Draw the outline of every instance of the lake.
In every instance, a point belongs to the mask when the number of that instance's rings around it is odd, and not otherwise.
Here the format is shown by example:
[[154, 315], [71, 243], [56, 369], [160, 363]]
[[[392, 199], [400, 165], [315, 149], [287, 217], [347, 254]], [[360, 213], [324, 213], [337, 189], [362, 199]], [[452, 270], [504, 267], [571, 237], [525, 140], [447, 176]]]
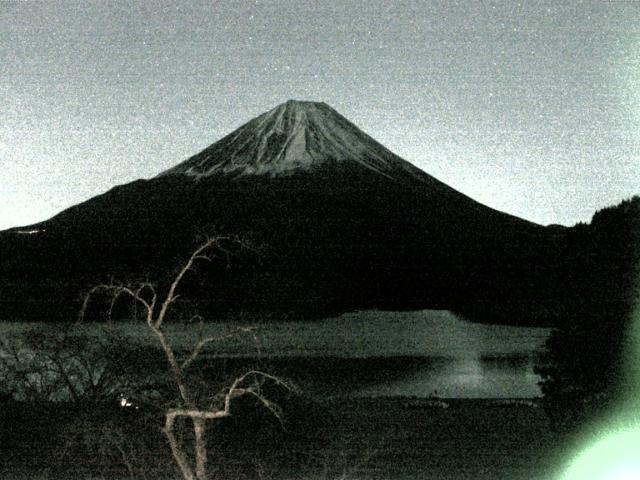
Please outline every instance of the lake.
[[[210, 361], [223, 359], [266, 363], [277, 373], [291, 377], [304, 389], [327, 396], [375, 397], [380, 396], [403, 396], [457, 398], [510, 398], [539, 396], [538, 377], [532, 370], [536, 357], [543, 349], [550, 329], [475, 324], [462, 320], [448, 311], [425, 310], [414, 312], [392, 312], [372, 311], [356, 312], [312, 322], [292, 321], [257, 324], [253, 332], [213, 344], [206, 354]], [[168, 333], [174, 345], [184, 349], [193, 343], [198, 331], [198, 325], [167, 324]], [[143, 344], [155, 341], [143, 324], [114, 323], [110, 327]], [[31, 323], [2, 322], [0, 326], [0, 335], [6, 340], [38, 325]], [[100, 335], [106, 325], [90, 323], [72, 327], [88, 335]], [[206, 324], [203, 334], [215, 334], [234, 329], [237, 324]], [[44, 328], [63, 328], [58, 325], [49, 325]]]

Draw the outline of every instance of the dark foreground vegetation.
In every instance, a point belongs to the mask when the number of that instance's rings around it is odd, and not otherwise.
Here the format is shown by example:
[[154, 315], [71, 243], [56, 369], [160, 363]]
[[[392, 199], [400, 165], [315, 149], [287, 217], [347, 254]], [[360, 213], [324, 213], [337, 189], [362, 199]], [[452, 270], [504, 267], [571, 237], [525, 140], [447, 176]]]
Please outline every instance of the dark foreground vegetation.
[[[261, 393], [279, 408], [277, 417], [254, 397], [237, 398], [228, 417], [210, 422], [206, 437], [208, 452], [208, 479], [469, 479], [543, 479], [559, 462], [560, 435], [550, 429], [546, 414], [536, 401], [500, 401], [399, 398], [350, 399], [338, 394], [347, 392], [346, 383], [365, 385], [374, 377], [383, 378], [398, 367], [379, 360], [362, 364], [368, 371], [356, 376], [355, 370], [341, 371], [339, 362], [330, 365], [337, 378], [330, 382], [326, 370], [316, 371], [305, 363], [305, 383], [320, 382], [324, 387], [293, 392], [274, 383], [262, 385]], [[26, 332], [21, 346], [32, 352], [15, 363], [5, 354], [17, 351], [4, 341], [4, 395], [0, 409], [0, 476], [7, 479], [175, 479], [182, 478], [162, 430], [168, 406], [180, 405], [160, 347], [136, 344], [117, 334], [87, 337], [72, 331], [47, 330]], [[242, 372], [253, 369], [272, 372], [285, 379], [297, 369], [278, 358], [213, 359], [203, 355], [194, 366], [187, 379], [203, 405], [207, 405], [208, 392], [219, 392]], [[173, 432], [193, 462], [194, 432], [189, 418], [179, 419]], [[423, 366], [410, 358], [394, 359], [410, 368]], [[73, 378], [73, 389], [65, 380]], [[322, 391], [335, 395], [330, 400]]]
[[[543, 409], [522, 405], [502, 405], [480, 400], [449, 400], [447, 409], [432, 401], [397, 398], [291, 402], [284, 408], [288, 412], [284, 427], [248, 404], [239, 407], [235, 415], [211, 429], [207, 440], [210, 446], [210, 479], [456, 479], [548, 479], [563, 460], [558, 437], [550, 432]], [[110, 479], [173, 479], [180, 478], [161, 432], [162, 416], [149, 409], [111, 405], [44, 405], [4, 401], [1, 410], [2, 478], [29, 479], [105, 478]], [[189, 428], [183, 428], [179, 434], [189, 443]]]

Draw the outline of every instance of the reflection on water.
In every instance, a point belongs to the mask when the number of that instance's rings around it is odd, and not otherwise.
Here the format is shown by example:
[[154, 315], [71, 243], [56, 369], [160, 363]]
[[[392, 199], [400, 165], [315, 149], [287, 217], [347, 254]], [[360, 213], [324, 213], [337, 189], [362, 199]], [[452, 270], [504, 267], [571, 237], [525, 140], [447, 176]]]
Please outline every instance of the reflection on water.
[[392, 382], [372, 385], [355, 392], [355, 396], [395, 396], [400, 395], [421, 397], [436, 396], [444, 398], [528, 398], [540, 396], [541, 392], [537, 384], [539, 378], [533, 371], [534, 358], [521, 357], [521, 362], [514, 364], [513, 358], [493, 358], [490, 364], [479, 358], [452, 358], [435, 364]]
[[[378, 311], [356, 312], [313, 322], [275, 322], [259, 324], [254, 336], [232, 338], [214, 345], [207, 354], [209, 359], [227, 357], [263, 358], [275, 366], [281, 365], [290, 374], [301, 378], [313, 389], [313, 384], [337, 393], [360, 396], [412, 395], [471, 398], [502, 397], [530, 397], [539, 395], [538, 378], [533, 372], [535, 357], [542, 349], [550, 330], [539, 328], [524, 328], [474, 324], [461, 320], [450, 312], [428, 310], [415, 312], [382, 312]], [[169, 328], [169, 336], [176, 347], [189, 348], [194, 342], [196, 327], [176, 323]], [[155, 341], [142, 324], [135, 325], [124, 323], [112, 327], [144, 343]], [[0, 333], [5, 339], [34, 325], [5, 322], [0, 325]], [[234, 327], [229, 324], [207, 324], [204, 334], [212, 335]], [[103, 325], [86, 324], [75, 327], [91, 335], [99, 335]], [[326, 385], [329, 378], [335, 385]]]

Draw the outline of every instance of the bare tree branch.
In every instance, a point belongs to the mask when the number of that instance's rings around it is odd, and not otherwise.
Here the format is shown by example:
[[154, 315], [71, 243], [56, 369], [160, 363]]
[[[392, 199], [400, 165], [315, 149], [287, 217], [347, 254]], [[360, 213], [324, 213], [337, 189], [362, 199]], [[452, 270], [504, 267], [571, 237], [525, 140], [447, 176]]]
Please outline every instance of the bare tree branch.
[[147, 302], [139, 293], [140, 289], [136, 292], [129, 287], [124, 285], [112, 284], [99, 284], [90, 289], [85, 296], [79, 313], [78, 322], [79, 324], [83, 321], [90, 301], [93, 296], [100, 292], [110, 293], [111, 297], [110, 306], [108, 310], [108, 319], [111, 320], [113, 306], [120, 296], [125, 295], [131, 297], [134, 301], [142, 304], [146, 308], [148, 318], [152, 315], [155, 304], [155, 289], [152, 303]]
[[184, 480], [196, 480], [195, 474], [189, 463], [189, 461], [174, 433], [174, 426], [177, 415], [172, 415], [171, 412], [167, 412], [165, 419], [165, 426], [163, 431], [168, 440], [173, 457], [182, 475]]
[[[146, 324], [159, 341], [167, 361], [184, 407], [165, 409], [165, 425], [163, 431], [169, 443], [173, 458], [181, 473], [184, 480], [205, 480], [207, 476], [207, 460], [206, 429], [207, 421], [220, 419], [231, 415], [231, 408], [233, 400], [243, 396], [251, 396], [255, 398], [282, 423], [282, 413], [279, 407], [263, 394], [262, 386], [266, 379], [288, 390], [293, 390], [291, 386], [276, 376], [257, 370], [251, 370], [234, 379], [229, 386], [220, 393], [223, 408], [199, 408], [196, 404], [196, 396], [191, 391], [187, 379], [186, 372], [199, 357], [209, 344], [246, 333], [254, 333], [254, 327], [239, 327], [232, 332], [215, 335], [203, 336], [203, 318], [196, 314], [190, 320], [200, 320], [200, 331], [197, 340], [184, 360], [179, 361], [163, 327], [169, 309], [179, 297], [177, 291], [185, 275], [194, 268], [195, 263], [201, 261], [212, 262], [218, 252], [224, 254], [228, 261], [235, 253], [224, 245], [231, 243], [242, 249], [257, 251], [250, 243], [236, 236], [219, 235], [209, 237], [193, 251], [184, 264], [178, 269], [169, 286], [166, 295], [160, 300], [155, 286], [147, 280], [134, 286], [114, 283], [98, 285], [89, 290], [83, 301], [78, 320], [80, 322], [84, 319], [91, 297], [99, 293], [105, 293], [110, 295], [108, 315], [111, 320], [114, 306], [119, 298], [125, 296], [130, 297], [135, 305], [141, 304], [146, 310]], [[192, 422], [195, 436], [195, 466], [191, 465], [189, 458], [175, 433], [175, 423], [177, 419], [187, 417]]]
[[166, 297], [161, 306], [161, 308], [154, 322], [156, 329], [160, 327], [165, 319], [166, 313], [170, 305], [175, 301], [176, 297], [175, 292], [182, 280], [185, 274], [192, 269], [194, 262], [202, 257], [203, 252], [214, 247], [218, 247], [221, 241], [227, 240], [231, 239], [227, 236], [214, 236], [209, 238], [193, 252], [187, 261], [178, 272], [170, 286]]

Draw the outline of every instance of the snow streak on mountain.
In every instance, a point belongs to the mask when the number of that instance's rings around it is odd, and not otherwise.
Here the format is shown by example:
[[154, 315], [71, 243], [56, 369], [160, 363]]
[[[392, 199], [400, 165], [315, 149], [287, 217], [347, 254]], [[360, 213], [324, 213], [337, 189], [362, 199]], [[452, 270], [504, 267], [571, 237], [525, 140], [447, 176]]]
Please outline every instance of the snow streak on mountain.
[[393, 153], [359, 129], [327, 104], [290, 100], [259, 116], [191, 158], [164, 172], [160, 175], [184, 174], [198, 178], [219, 174], [228, 174], [234, 176], [255, 175], [278, 176], [333, 166], [350, 168], [359, 167], [395, 180], [411, 179], [433, 180], [429, 176]]

